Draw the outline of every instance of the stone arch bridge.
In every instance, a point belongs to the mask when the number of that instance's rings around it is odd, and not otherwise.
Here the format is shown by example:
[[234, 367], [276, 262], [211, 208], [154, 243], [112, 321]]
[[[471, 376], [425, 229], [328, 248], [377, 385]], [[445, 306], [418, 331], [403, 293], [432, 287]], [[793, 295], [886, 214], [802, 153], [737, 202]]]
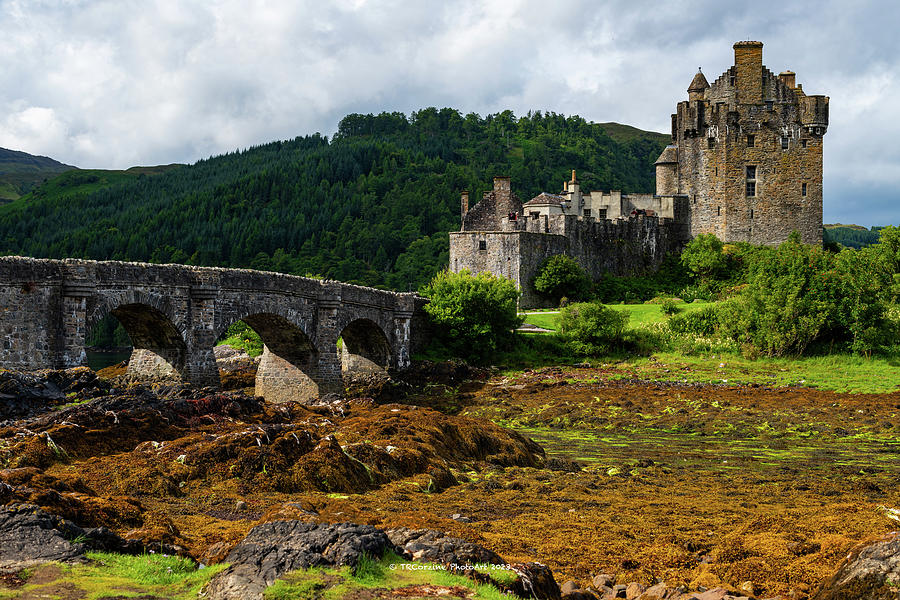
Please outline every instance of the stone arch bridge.
[[[377, 369], [406, 369], [423, 333], [422, 299], [411, 293], [398, 293], [335, 282], [260, 271], [107, 261], [63, 260], [1, 257], [0, 266], [0, 367], [11, 369], [67, 368], [85, 363], [85, 335], [103, 318], [113, 314], [128, 332], [134, 347], [127, 373], [135, 380], [176, 379], [199, 386], [217, 386], [220, 382], [213, 352], [214, 344], [234, 321], [243, 320], [260, 335], [265, 345], [256, 381], [256, 393], [274, 401], [343, 392], [342, 372]], [[343, 340], [340, 352], [336, 341]]]

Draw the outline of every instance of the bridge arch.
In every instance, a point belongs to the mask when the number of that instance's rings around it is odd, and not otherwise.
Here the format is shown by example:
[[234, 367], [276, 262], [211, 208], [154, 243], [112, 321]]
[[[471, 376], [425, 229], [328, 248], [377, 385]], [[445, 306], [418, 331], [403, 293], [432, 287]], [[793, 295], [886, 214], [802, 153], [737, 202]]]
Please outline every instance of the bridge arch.
[[303, 323], [277, 309], [270, 311], [264, 309], [261, 313], [249, 310], [236, 313], [227, 321], [223, 320], [217, 331], [217, 339], [224, 335], [230, 325], [240, 320], [251, 327], [260, 337], [264, 345], [255, 381], [255, 393], [271, 401], [282, 401], [303, 400], [320, 395], [321, 379], [319, 369], [319, 352], [312, 338], [307, 332]]
[[382, 326], [368, 318], [359, 318], [351, 321], [344, 326], [338, 335], [342, 341], [341, 356], [342, 375], [346, 376], [361, 373], [383, 371], [391, 367], [391, 345], [387, 334]]
[[135, 290], [122, 290], [112, 294], [99, 294], [94, 308], [85, 318], [85, 332], [89, 332], [105, 317], [112, 315], [120, 322], [131, 340], [133, 347], [127, 373], [132, 379], [174, 379], [185, 380], [188, 351], [184, 325], [179, 323], [175, 311], [167, 299]]

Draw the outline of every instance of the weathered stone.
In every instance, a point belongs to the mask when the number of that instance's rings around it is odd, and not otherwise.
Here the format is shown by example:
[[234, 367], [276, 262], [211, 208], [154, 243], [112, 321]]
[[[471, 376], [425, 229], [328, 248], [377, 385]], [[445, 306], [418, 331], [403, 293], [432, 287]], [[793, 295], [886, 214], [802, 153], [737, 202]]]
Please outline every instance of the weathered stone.
[[480, 564], [506, 564], [506, 561], [494, 552], [476, 543], [450, 536], [442, 532], [427, 529], [415, 530], [404, 528], [398, 528], [385, 531], [391, 541], [402, 553], [406, 557], [412, 560], [445, 564], [467, 565]]
[[[27, 370], [79, 366], [85, 361], [85, 336], [102, 318], [113, 314], [127, 331], [135, 347], [128, 365], [128, 377], [139, 381], [179, 380], [203, 387], [220, 384], [213, 346], [231, 324], [242, 319], [260, 334], [267, 349], [257, 375], [257, 392], [274, 400], [300, 399], [343, 390], [342, 368], [407, 368], [411, 352], [425, 339], [422, 309], [425, 301], [414, 294], [396, 293], [334, 282], [249, 270], [134, 263], [1, 257], [0, 266], [0, 352], [0, 368]], [[338, 338], [345, 340], [340, 354], [337, 348]]]
[[518, 578], [512, 586], [512, 591], [521, 598], [532, 598], [536, 600], [559, 600], [562, 594], [550, 568], [540, 563], [524, 563], [510, 565], [512, 571], [516, 573]]
[[369, 525], [308, 523], [297, 521], [274, 521], [254, 527], [246, 537], [234, 547], [225, 559], [230, 565], [227, 569], [212, 579], [207, 589], [208, 597], [212, 600], [257, 600], [263, 598], [263, 591], [282, 575], [290, 571], [317, 566], [355, 565], [363, 553], [378, 558], [394, 547], [385, 534]]
[[830, 578], [824, 582], [813, 596], [813, 600], [897, 600], [900, 596], [897, 590], [900, 583], [900, 534], [894, 533], [881, 539], [858, 546], [853, 550]]
[[625, 592], [625, 596], [627, 600], [634, 600], [643, 594], [646, 589], [643, 585], [637, 582], [632, 582], [627, 585]]

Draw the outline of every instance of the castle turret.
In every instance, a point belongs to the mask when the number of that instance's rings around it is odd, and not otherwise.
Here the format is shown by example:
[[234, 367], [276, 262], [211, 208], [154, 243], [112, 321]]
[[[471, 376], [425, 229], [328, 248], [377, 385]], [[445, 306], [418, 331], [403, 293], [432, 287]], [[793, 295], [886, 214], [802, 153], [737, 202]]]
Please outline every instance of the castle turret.
[[796, 88], [796, 75], [793, 71], [787, 70], [783, 71], [779, 74], [779, 78], [788, 88], [792, 90]]
[[734, 44], [735, 63], [733, 70], [735, 80], [734, 84], [736, 91], [736, 101], [741, 104], [761, 104], [763, 89], [762, 81], [763, 77], [762, 54], [763, 43], [756, 41], [742, 41]]
[[706, 90], [710, 88], [710, 85], [699, 67], [698, 72], [694, 77], [690, 85], [687, 90], [689, 93], [689, 101], [701, 100], [704, 99]]
[[656, 194], [659, 196], [666, 196], [678, 194], [678, 188], [677, 171], [678, 165], [677, 150], [675, 145], [669, 145], [664, 150], [655, 163], [656, 171]]

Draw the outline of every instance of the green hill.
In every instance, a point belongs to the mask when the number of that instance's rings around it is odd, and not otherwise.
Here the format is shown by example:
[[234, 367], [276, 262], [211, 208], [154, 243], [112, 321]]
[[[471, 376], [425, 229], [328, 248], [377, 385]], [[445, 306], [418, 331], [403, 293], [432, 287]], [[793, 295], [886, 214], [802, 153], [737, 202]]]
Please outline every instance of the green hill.
[[843, 224], [824, 224], [823, 243], [836, 243], [840, 245], [857, 249], [877, 243], [879, 239], [881, 227], [874, 226], [870, 229], [854, 224], [847, 225]]
[[0, 203], [15, 200], [51, 178], [61, 173], [76, 168], [42, 156], [35, 156], [22, 152], [0, 148]]
[[449, 109], [429, 108], [413, 113], [352, 114], [342, 119], [332, 141], [318, 134], [258, 146], [201, 161], [189, 166], [162, 168], [159, 173], [88, 171], [68, 173], [0, 209], [0, 253], [48, 257], [74, 257], [246, 267], [300, 274], [311, 273], [345, 281], [397, 289], [417, 288], [447, 264], [448, 232], [459, 228], [459, 193], [463, 188], [478, 193], [489, 188], [493, 175], [511, 175], [515, 191], [526, 201], [543, 190], [552, 191], [576, 169], [585, 189], [618, 189], [634, 192], [654, 191], [654, 162], [669, 138], [628, 128], [610, 134], [611, 125], [592, 124], [579, 117], [536, 112], [517, 118], [509, 111], [482, 117]]

